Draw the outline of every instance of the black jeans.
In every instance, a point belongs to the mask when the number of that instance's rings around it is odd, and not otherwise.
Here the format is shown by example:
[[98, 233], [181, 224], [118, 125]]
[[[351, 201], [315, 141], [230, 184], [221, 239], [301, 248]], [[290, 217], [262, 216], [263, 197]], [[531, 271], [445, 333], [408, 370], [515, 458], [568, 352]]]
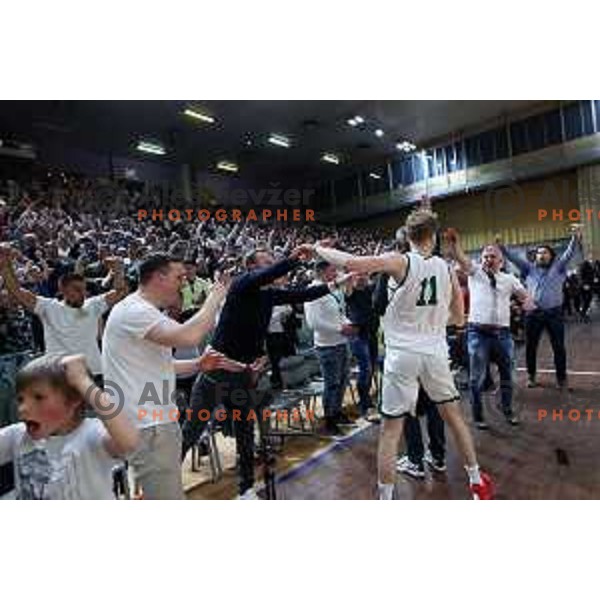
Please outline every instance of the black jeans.
[[564, 320], [561, 307], [546, 310], [538, 309], [527, 314], [525, 322], [526, 342], [526, 358], [528, 374], [530, 378], [535, 378], [537, 368], [537, 350], [544, 329], [547, 329], [553, 351], [557, 382], [565, 382], [567, 377], [566, 368], [566, 353], [564, 339]]
[[238, 457], [239, 493], [242, 494], [254, 485], [255, 450], [254, 435], [254, 422], [262, 423], [262, 410], [266, 405], [269, 397], [263, 392], [258, 392], [254, 387], [249, 375], [245, 373], [229, 373], [222, 371], [199, 375], [194, 384], [191, 395], [191, 416], [184, 419], [183, 428], [182, 461], [190, 449], [199, 439], [209, 422], [208, 413], [213, 413], [222, 404], [233, 422]]
[[405, 419], [405, 424], [404, 429], [407, 448], [407, 454], [411, 462], [423, 467], [424, 447], [419, 419], [419, 415], [425, 415], [427, 420], [427, 428], [429, 439], [429, 449], [434, 459], [442, 462], [445, 458], [445, 429], [444, 422], [440, 415], [436, 404], [432, 402], [423, 389], [420, 387], [417, 405], [417, 417], [407, 416]]
[[288, 337], [286, 333], [269, 333], [266, 339], [266, 343], [269, 360], [271, 364], [271, 385], [281, 387], [283, 383], [279, 364], [281, 359], [286, 355], [286, 351], [289, 345]]
[[582, 286], [581, 297], [581, 306], [580, 313], [582, 317], [587, 317], [588, 312], [593, 298], [593, 293], [591, 284], [585, 284]]

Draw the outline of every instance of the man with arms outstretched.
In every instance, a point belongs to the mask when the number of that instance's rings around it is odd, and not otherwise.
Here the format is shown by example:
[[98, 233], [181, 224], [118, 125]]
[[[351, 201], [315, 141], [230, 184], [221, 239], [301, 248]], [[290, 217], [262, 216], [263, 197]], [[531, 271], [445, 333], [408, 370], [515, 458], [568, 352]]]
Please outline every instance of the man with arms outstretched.
[[440, 413], [450, 428], [465, 462], [471, 491], [475, 499], [491, 499], [493, 492], [492, 482], [488, 475], [480, 471], [471, 435], [456, 401], [459, 397], [449, 368], [446, 327], [449, 323], [462, 324], [464, 317], [463, 299], [457, 279], [443, 259], [432, 255], [436, 244], [437, 218], [430, 210], [419, 210], [408, 216], [406, 223], [410, 252], [403, 254], [393, 252], [377, 256], [358, 257], [317, 244], [315, 250], [323, 259], [356, 272], [384, 272], [390, 275], [388, 289], [389, 303], [382, 321], [386, 346], [381, 411], [383, 417], [378, 454], [378, 476], [379, 498], [388, 500], [393, 498], [398, 447], [406, 415], [415, 413], [420, 382], [433, 402], [439, 405]]

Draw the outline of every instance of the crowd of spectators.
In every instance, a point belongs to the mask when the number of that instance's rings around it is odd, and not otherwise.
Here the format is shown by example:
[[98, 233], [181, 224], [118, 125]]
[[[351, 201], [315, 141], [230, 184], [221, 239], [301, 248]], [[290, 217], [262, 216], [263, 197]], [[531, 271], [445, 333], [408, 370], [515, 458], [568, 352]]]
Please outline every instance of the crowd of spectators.
[[[269, 248], [277, 258], [285, 256], [294, 245], [314, 242], [319, 238], [335, 235], [343, 246], [354, 252], [371, 253], [378, 249], [381, 231], [299, 224], [240, 222], [149, 221], [137, 219], [137, 209], [170, 208], [183, 205], [181, 195], [165, 187], [87, 178], [73, 175], [55, 174], [42, 183], [35, 181], [25, 188], [13, 182], [4, 182], [0, 187], [0, 241], [10, 243], [13, 249], [13, 266], [20, 284], [37, 295], [52, 298], [57, 297], [59, 277], [71, 271], [85, 275], [89, 296], [112, 289], [111, 261], [122, 262], [130, 291], [137, 287], [137, 268], [143, 258], [155, 252], [167, 252], [185, 260], [189, 283], [184, 290], [183, 310], [189, 310], [205, 295], [216, 271], [241, 268], [243, 257], [256, 248]], [[39, 321], [11, 298], [4, 286], [0, 286], [0, 355], [28, 351], [44, 351], [44, 341]], [[308, 269], [299, 269], [288, 282], [289, 286], [307, 285], [313, 277]]]

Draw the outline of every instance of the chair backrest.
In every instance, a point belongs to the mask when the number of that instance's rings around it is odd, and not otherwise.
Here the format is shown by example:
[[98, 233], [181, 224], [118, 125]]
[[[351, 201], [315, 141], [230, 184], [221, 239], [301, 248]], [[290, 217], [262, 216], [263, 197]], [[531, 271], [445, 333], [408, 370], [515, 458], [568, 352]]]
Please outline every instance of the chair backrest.
[[300, 355], [283, 358], [280, 362], [280, 368], [283, 384], [288, 388], [293, 388], [301, 386], [308, 379], [308, 370], [304, 356]]
[[303, 319], [301, 328], [297, 332], [298, 347], [302, 349], [309, 348], [313, 346], [313, 331], [307, 326], [305, 318]]

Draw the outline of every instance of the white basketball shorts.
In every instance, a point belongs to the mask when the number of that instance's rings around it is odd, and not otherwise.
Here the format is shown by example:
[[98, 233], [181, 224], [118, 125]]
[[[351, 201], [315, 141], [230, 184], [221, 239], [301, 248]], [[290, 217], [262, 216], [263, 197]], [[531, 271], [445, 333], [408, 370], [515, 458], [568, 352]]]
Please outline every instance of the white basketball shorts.
[[456, 400], [460, 397], [455, 385], [449, 365], [447, 349], [434, 354], [419, 353], [403, 349], [387, 347], [385, 357], [382, 396], [380, 411], [384, 417], [395, 418], [416, 414], [416, 406], [418, 397], [419, 385], [421, 385], [431, 400], [438, 404]]

